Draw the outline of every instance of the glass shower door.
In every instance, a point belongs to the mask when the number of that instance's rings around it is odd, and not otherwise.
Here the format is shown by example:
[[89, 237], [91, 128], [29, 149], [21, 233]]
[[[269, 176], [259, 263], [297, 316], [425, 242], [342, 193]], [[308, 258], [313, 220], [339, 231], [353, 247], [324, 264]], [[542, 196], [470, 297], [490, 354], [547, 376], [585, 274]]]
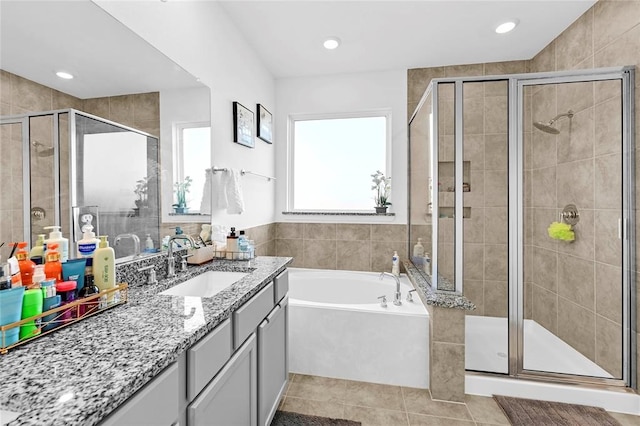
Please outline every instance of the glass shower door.
[[625, 321], [626, 309], [623, 302], [623, 245], [621, 225], [623, 218], [623, 138], [622, 79], [561, 82], [556, 79], [545, 84], [523, 84], [522, 93], [523, 124], [522, 129], [523, 224], [522, 327], [522, 363], [521, 370], [615, 379], [623, 379]]

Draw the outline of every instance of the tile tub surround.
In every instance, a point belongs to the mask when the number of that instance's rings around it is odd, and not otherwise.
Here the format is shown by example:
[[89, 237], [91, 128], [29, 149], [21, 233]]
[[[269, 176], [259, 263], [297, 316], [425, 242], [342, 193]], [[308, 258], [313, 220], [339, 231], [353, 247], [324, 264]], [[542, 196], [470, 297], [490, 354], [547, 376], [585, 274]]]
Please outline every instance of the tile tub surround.
[[391, 271], [391, 260], [394, 250], [398, 252], [401, 260], [407, 258], [407, 225], [395, 224], [356, 224], [334, 223], [310, 223], [280, 222], [276, 225], [276, 255], [293, 257], [294, 261], [291, 266], [305, 268], [380, 272]]
[[[89, 426], [97, 424], [171, 363], [177, 360], [179, 355], [212, 330], [251, 297], [265, 286], [291, 262], [291, 258], [273, 257], [259, 257], [251, 261], [217, 261], [199, 266], [190, 267], [188, 272], [170, 280], [164, 279], [154, 286], [136, 286], [129, 289], [129, 303], [86, 319], [14, 350], [0, 358], [0, 408], [23, 413], [20, 417], [9, 425], [33, 424], [44, 425], [60, 424]], [[231, 287], [210, 298], [201, 298], [203, 317], [202, 323], [185, 331], [184, 308], [184, 297], [158, 295], [158, 293], [193, 276], [211, 270], [232, 271], [249, 268], [254, 271]], [[58, 401], [62, 395], [72, 395], [66, 403]]]
[[425, 304], [430, 315], [429, 328], [429, 387], [432, 397], [437, 400], [463, 402], [465, 397], [465, 313], [475, 309], [475, 305], [458, 293], [432, 290], [430, 281], [409, 262], [404, 262], [405, 269], [418, 294]]

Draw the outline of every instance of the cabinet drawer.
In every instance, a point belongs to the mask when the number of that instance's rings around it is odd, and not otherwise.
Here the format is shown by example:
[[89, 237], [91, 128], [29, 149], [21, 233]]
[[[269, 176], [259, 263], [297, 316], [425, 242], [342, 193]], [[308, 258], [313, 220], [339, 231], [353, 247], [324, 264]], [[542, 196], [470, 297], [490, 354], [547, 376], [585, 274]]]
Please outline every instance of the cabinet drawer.
[[273, 281], [255, 295], [233, 314], [233, 323], [234, 349], [238, 348], [246, 338], [250, 335], [269, 313], [272, 309], [274, 305]]
[[187, 396], [189, 401], [193, 400], [202, 390], [224, 365], [231, 356], [232, 352], [231, 319], [227, 319], [219, 325], [202, 339], [198, 343], [188, 350], [187, 359]]
[[274, 303], [278, 303], [287, 293], [289, 288], [289, 283], [288, 270], [285, 270], [274, 279], [274, 290], [275, 288], [274, 295], [275, 295], [274, 299]]

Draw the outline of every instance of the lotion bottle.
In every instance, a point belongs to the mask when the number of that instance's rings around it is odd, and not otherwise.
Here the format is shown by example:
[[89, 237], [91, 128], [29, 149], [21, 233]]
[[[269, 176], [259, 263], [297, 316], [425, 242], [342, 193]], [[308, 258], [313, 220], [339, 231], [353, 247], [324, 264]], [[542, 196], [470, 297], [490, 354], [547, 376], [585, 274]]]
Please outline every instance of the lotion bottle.
[[69, 257], [69, 243], [68, 239], [63, 237], [61, 230], [60, 232], [61, 226], [56, 225], [48, 226], [43, 229], [52, 229], [46, 242], [48, 247], [52, 243], [58, 244], [60, 259], [61, 262], [66, 262]]
[[98, 247], [100, 240], [98, 239], [93, 231], [92, 221], [93, 217], [91, 214], [86, 214], [82, 216], [83, 225], [81, 229], [83, 233], [82, 239], [78, 241], [77, 246], [77, 258], [88, 258], [93, 257], [94, 253]]
[[422, 242], [422, 238], [418, 238], [418, 242], [415, 245], [413, 249], [413, 257], [416, 258], [420, 258], [424, 257], [425, 250], [423, 245]]
[[[113, 248], [109, 246], [107, 239], [109, 236], [100, 236], [100, 241], [98, 249], [94, 253], [93, 262], [94, 284], [102, 291], [108, 290], [115, 287], [115, 254]], [[114, 294], [117, 292], [112, 292], [106, 297], [100, 297], [100, 307], [102, 308], [117, 302], [119, 301], [119, 294]]]
[[396, 276], [399, 276], [400, 274], [399, 263], [399, 258], [396, 250], [394, 253], [392, 259], [392, 274]]
[[35, 257], [41, 259], [41, 263], [44, 263], [44, 250], [45, 234], [39, 234], [37, 237], [36, 243], [35, 244], [32, 248], [30, 252], [29, 256], [31, 259]]

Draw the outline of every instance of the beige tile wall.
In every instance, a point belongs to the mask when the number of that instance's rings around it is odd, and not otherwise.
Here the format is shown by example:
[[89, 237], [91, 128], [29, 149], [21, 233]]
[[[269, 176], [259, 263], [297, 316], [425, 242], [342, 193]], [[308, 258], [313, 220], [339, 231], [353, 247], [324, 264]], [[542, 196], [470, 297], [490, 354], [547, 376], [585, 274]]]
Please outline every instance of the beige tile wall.
[[[546, 317], [545, 325], [613, 375], [621, 376], [621, 249], [617, 234], [620, 200], [620, 87], [611, 82], [551, 86], [531, 93], [533, 121], [540, 116], [563, 112], [570, 108], [577, 112], [572, 121], [559, 123], [562, 133], [556, 137], [548, 137], [536, 131], [530, 134], [533, 140], [531, 156], [531, 206], [530, 219], [533, 223], [534, 234], [531, 243], [533, 265], [546, 279], [532, 279], [533, 318], [539, 321]], [[618, 1], [600, 0], [530, 61], [531, 71], [549, 71], [629, 65], [640, 66], [640, 1]], [[556, 220], [558, 209], [571, 200], [581, 209], [581, 221], [576, 227], [577, 239], [572, 245], [535, 237], [549, 220]], [[550, 183], [557, 181], [557, 191], [544, 191], [541, 187]], [[640, 140], [638, 111], [636, 107], [636, 140]], [[639, 81], [636, 77], [636, 105], [640, 105]]]
[[406, 250], [407, 226], [391, 224], [354, 224], [332, 223], [281, 223], [276, 224], [276, 256], [294, 256], [294, 261], [291, 266], [306, 268], [333, 269], [360, 271], [390, 271], [393, 252], [397, 251], [401, 258], [407, 258]]

